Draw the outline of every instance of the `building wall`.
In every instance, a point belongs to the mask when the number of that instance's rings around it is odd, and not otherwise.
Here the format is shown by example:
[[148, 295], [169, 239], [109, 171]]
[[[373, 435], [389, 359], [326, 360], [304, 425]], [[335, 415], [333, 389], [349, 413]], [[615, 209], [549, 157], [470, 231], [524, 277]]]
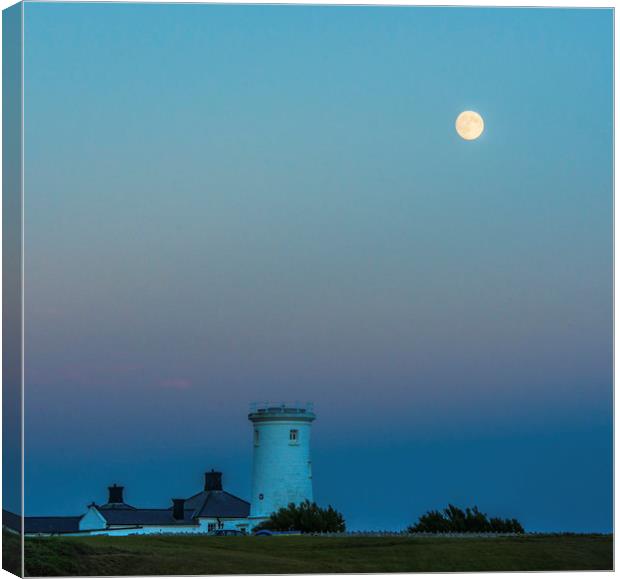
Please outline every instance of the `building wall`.
[[105, 529], [107, 523], [100, 513], [94, 507], [89, 507], [88, 511], [81, 519], [79, 523], [79, 529], [82, 530]]
[[199, 531], [197, 526], [193, 525], [184, 526], [180, 525], [175, 525], [173, 526], [146, 526], [138, 528], [111, 528], [106, 530], [105, 534], [111, 536], [145, 535], [148, 534], [197, 534]]
[[232, 519], [200, 518], [199, 520], [201, 533], [206, 533], [211, 532], [210, 525], [213, 525], [213, 530], [221, 529], [226, 530], [244, 530], [247, 532], [251, 532], [249, 519], [245, 518]]
[[[310, 449], [311, 421], [290, 419], [283, 418], [253, 422], [254, 433], [253, 474], [251, 505], [251, 518], [266, 518], [272, 513], [292, 502], [297, 504], [307, 499], [313, 501], [312, 476]], [[298, 430], [297, 441], [290, 441], [290, 430]]]
[[[229, 530], [237, 530], [251, 532], [251, 526], [247, 518], [230, 519], [204, 518], [199, 519], [199, 524], [195, 525], [147, 526], [126, 528], [128, 527], [106, 528], [106, 522], [96, 510], [91, 507], [80, 522], [80, 530], [85, 532], [78, 535], [99, 535], [120, 536], [154, 534], [207, 534], [212, 531], [220, 529]], [[213, 524], [213, 528], [209, 527]]]

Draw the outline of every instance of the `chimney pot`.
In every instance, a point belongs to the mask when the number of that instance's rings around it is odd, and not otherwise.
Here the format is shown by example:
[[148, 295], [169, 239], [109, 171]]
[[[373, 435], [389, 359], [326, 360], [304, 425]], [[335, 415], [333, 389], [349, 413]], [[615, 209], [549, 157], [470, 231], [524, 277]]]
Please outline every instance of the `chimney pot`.
[[222, 473], [212, 469], [211, 472], [205, 472], [205, 482], [204, 491], [222, 491]]
[[115, 484], [109, 487], [108, 486], [109, 494], [108, 503], [124, 503], [123, 495], [123, 491], [124, 487]]
[[185, 499], [176, 499], [172, 498], [173, 507], [172, 505], [173, 517], [176, 520], [180, 520], [184, 519], [184, 507]]

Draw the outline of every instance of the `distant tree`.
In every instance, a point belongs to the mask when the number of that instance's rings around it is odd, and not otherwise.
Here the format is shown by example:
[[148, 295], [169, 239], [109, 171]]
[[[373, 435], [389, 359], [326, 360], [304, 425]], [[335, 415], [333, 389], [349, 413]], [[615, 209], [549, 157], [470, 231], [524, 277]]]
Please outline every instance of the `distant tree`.
[[468, 533], [466, 532], [481, 533], [491, 532], [500, 533], [524, 533], [524, 529], [518, 519], [503, 519], [495, 517], [489, 519], [485, 513], [480, 512], [476, 506], [463, 510], [453, 505], [449, 504], [447, 508], [442, 511], [432, 510], [419, 517], [417, 522], [406, 530], [411, 533], [418, 532], [440, 533], [453, 532]]
[[314, 502], [311, 503], [307, 500], [297, 505], [291, 503], [286, 507], [281, 508], [276, 512], [271, 515], [269, 519], [259, 524], [255, 530], [266, 529], [276, 531], [298, 531], [304, 533], [337, 532], [341, 532], [345, 531], [345, 522], [342, 514], [335, 510], [331, 505], [326, 508], [321, 508]]

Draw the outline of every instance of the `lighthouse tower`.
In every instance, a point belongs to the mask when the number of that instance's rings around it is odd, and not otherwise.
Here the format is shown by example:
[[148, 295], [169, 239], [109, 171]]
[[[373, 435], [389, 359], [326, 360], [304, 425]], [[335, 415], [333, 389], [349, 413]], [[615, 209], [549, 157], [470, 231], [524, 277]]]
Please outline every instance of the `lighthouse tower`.
[[315, 418], [311, 404], [267, 404], [254, 404], [248, 416], [253, 425], [253, 473], [250, 517], [257, 523], [282, 507], [286, 507], [290, 503], [297, 504], [305, 500], [313, 501], [312, 474], [310, 452], [311, 425]]

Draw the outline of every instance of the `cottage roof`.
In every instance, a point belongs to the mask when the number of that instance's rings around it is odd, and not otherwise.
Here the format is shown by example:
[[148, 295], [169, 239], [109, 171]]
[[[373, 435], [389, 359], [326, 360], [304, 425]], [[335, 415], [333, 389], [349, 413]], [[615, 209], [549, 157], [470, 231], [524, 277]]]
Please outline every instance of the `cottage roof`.
[[[33, 534], [40, 533], [45, 534], [68, 533], [79, 531], [79, 522], [82, 516], [26, 516], [24, 519], [24, 532]], [[21, 516], [6, 510], [3, 510], [3, 525], [18, 532], [21, 532]]]
[[120, 503], [109, 503], [109, 502], [104, 504], [96, 507], [101, 511], [109, 509], [120, 510], [136, 510], [136, 508], [124, 502]]
[[25, 533], [69, 533], [79, 531], [79, 522], [82, 516], [27, 516], [24, 521]]
[[185, 501], [185, 508], [193, 511], [193, 517], [198, 518], [202, 517], [217, 518], [248, 518], [250, 511], [250, 503], [223, 490], [217, 491], [203, 491], [191, 497]]
[[183, 519], [175, 519], [172, 513], [172, 509], [140, 509], [134, 508], [130, 509], [122, 508], [117, 509], [111, 508], [100, 510], [100, 513], [105, 519], [109, 525], [126, 525], [131, 526], [154, 525], [170, 526], [171, 525], [197, 525], [198, 523], [192, 519], [192, 510], [185, 510]]

